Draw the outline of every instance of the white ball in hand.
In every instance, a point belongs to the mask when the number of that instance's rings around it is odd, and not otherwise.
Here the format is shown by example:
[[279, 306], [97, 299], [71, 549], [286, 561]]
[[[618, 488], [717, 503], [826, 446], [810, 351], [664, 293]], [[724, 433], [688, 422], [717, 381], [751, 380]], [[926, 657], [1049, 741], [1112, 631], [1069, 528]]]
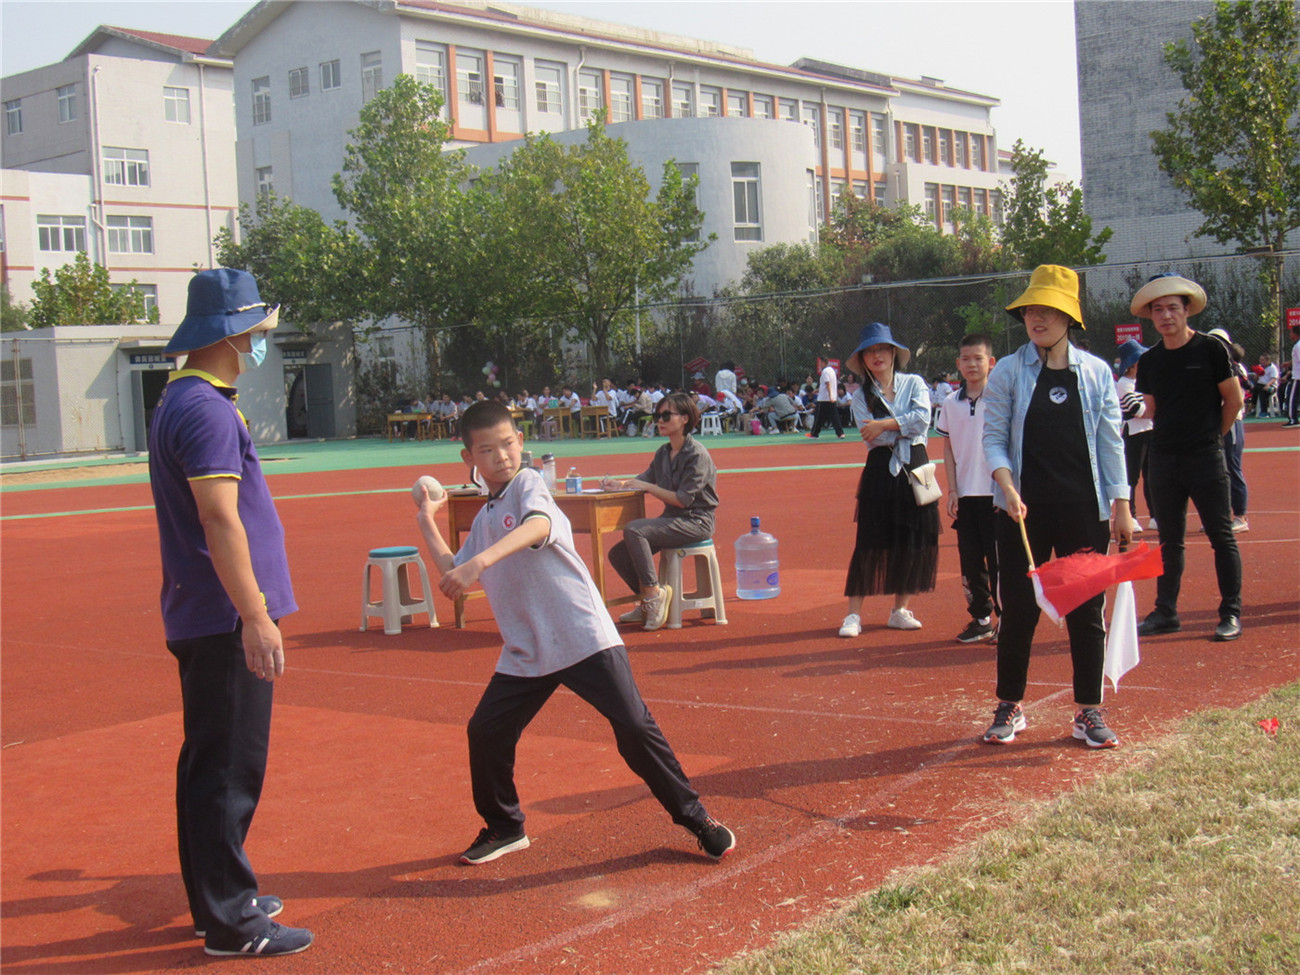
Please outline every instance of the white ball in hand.
[[429, 475], [423, 475], [416, 481], [412, 489], [412, 496], [417, 506], [422, 504], [424, 500], [424, 495], [426, 491], [430, 500], [437, 501], [441, 499], [445, 493], [443, 487], [437, 479]]

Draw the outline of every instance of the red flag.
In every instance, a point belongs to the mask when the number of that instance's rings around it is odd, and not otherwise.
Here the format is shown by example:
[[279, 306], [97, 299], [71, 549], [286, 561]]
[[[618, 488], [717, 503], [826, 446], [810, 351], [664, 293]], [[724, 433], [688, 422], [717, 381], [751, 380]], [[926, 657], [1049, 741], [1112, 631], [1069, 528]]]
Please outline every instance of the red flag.
[[1054, 622], [1059, 624], [1066, 614], [1112, 585], [1120, 582], [1157, 577], [1163, 572], [1163, 566], [1159, 548], [1153, 548], [1144, 542], [1132, 550], [1112, 555], [1105, 555], [1090, 551], [1082, 551], [1029, 570], [1038, 603]]

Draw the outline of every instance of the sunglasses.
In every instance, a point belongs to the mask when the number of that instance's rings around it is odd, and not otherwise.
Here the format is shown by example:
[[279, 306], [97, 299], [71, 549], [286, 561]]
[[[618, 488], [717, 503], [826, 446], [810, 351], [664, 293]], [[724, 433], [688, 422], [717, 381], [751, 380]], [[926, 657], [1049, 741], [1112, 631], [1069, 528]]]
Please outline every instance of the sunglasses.
[[673, 416], [682, 415], [669, 411], [662, 411], [654, 414], [654, 419], [658, 422], [668, 422]]

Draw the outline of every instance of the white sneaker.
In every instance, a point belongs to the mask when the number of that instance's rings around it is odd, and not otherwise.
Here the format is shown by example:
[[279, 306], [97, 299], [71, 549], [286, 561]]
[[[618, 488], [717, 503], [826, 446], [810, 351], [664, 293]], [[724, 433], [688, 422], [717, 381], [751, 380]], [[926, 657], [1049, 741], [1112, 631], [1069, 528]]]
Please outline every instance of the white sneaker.
[[1147, 529], [1151, 531], [1156, 531], [1158, 527], [1155, 517], [1148, 517]]
[[892, 611], [886, 626], [890, 628], [905, 630], [911, 630], [920, 629], [922, 626], [921, 622], [917, 620], [909, 610], [904, 608]]
[[838, 632], [840, 637], [850, 638], [859, 636], [861, 631], [861, 622], [859, 614], [849, 614], [845, 618]]
[[642, 605], [645, 613], [644, 630], [653, 631], [660, 629], [667, 620], [673, 593], [672, 587], [661, 584], [658, 588], [658, 594], [644, 600]]
[[619, 623], [644, 623], [645, 615], [643, 603], [638, 602], [631, 610], [620, 615], [618, 619]]
[[1235, 533], [1239, 533], [1249, 531], [1249, 525], [1245, 516], [1235, 516], [1232, 520], [1231, 530]]

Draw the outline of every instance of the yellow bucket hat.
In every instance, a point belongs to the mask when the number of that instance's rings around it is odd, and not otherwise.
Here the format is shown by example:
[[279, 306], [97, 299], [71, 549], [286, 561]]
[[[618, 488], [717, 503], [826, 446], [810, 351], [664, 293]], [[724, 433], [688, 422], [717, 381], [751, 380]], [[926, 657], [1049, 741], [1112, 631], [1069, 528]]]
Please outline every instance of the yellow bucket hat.
[[1040, 305], [1056, 309], [1066, 314], [1074, 322], [1083, 327], [1079, 295], [1078, 275], [1071, 268], [1055, 265], [1041, 265], [1032, 272], [1028, 287], [1017, 299], [1007, 306], [1006, 310], [1019, 320], [1023, 320], [1023, 313], [1017, 310], [1030, 305]]

